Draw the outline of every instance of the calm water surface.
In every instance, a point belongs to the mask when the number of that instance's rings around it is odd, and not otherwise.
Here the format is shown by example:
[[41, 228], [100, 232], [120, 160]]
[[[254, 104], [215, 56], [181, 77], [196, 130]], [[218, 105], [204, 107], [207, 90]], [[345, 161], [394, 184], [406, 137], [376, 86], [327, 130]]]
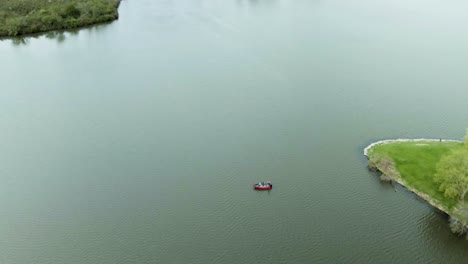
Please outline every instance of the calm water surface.
[[[376, 263], [463, 263], [468, 257], [468, 242], [451, 234], [444, 217], [403, 189], [380, 183], [375, 174], [368, 172], [361, 149], [375, 140], [401, 137], [462, 138], [467, 125], [468, 76], [466, 72], [468, 53], [467, 3], [456, 0], [357, 0], [353, 1], [267, 0], [196, 1], [186, 0], [126, 0], [120, 7], [121, 18], [116, 22], [74, 32], [55, 33], [0, 43], [0, 263]], [[276, 187], [270, 192], [254, 192], [250, 186], [258, 180], [271, 180]]]

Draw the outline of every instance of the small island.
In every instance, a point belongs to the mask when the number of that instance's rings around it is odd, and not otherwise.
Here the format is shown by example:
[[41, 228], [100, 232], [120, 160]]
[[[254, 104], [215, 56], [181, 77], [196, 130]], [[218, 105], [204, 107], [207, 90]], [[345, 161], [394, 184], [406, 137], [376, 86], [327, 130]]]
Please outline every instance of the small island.
[[118, 18], [118, 7], [121, 0], [0, 0], [0, 36], [16, 36], [55, 30], [71, 29], [111, 21]]
[[378, 141], [365, 148], [364, 154], [368, 159], [369, 169], [380, 172], [381, 180], [400, 184], [423, 199], [436, 208], [450, 216], [450, 227], [453, 232], [459, 235], [468, 235], [468, 207], [465, 202], [468, 191], [468, 136], [464, 141], [436, 139], [399, 139]]

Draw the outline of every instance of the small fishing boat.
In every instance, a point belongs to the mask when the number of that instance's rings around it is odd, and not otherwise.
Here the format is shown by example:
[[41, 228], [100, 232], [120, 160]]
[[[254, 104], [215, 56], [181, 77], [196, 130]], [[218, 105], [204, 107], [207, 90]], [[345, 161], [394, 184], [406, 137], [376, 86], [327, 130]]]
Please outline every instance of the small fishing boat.
[[272, 182], [267, 181], [269, 182], [260, 182], [256, 184], [254, 184], [254, 189], [257, 190], [271, 190], [273, 186], [271, 183]]

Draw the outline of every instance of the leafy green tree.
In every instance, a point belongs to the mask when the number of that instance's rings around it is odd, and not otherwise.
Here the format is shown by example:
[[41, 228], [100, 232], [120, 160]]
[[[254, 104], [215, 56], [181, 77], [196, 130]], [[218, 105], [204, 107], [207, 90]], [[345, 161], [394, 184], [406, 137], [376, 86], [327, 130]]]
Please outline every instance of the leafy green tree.
[[443, 192], [446, 197], [451, 198], [457, 198], [463, 203], [466, 195], [468, 192], [468, 148], [466, 147], [454, 151], [441, 159], [436, 168], [436, 173], [434, 177], [434, 181], [440, 184], [439, 190]]
[[65, 9], [65, 14], [63, 14], [64, 19], [65, 18], [70, 17], [75, 18], [75, 19], [80, 17], [81, 13], [81, 11], [74, 5], [76, 4], [69, 4]]

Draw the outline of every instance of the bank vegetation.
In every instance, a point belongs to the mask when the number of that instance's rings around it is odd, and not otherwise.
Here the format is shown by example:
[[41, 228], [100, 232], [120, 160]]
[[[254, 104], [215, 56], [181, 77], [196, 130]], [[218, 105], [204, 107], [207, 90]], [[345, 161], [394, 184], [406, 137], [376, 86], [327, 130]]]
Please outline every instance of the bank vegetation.
[[118, 18], [118, 7], [121, 0], [0, 0], [0, 36], [15, 36], [48, 31], [77, 28], [110, 21], [114, 20]]
[[466, 202], [468, 190], [468, 136], [464, 142], [437, 140], [391, 140], [379, 142], [365, 149], [365, 153], [369, 160], [369, 168], [380, 171], [382, 180], [399, 183], [432, 205], [450, 216], [450, 226], [453, 232], [462, 235], [468, 233], [468, 207]]

